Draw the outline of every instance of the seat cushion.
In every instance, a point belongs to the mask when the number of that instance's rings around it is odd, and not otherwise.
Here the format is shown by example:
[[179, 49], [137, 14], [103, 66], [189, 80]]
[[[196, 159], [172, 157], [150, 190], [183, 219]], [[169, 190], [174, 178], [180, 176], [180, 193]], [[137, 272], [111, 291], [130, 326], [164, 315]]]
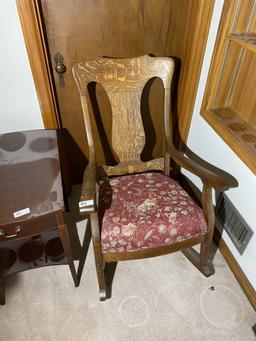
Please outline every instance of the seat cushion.
[[102, 252], [126, 252], [170, 245], [182, 241], [205, 234], [207, 231], [207, 227], [203, 212], [202, 210], [181, 187], [177, 182], [166, 176], [156, 173], [145, 173], [118, 177], [111, 179], [100, 186], [99, 195], [99, 214], [102, 221], [101, 238]]

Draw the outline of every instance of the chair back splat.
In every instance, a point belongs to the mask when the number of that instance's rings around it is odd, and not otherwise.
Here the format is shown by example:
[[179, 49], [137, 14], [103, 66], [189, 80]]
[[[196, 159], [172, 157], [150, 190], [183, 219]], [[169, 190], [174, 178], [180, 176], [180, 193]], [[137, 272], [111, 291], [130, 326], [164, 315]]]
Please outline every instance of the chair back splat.
[[73, 71], [76, 82], [80, 92], [86, 126], [87, 138], [89, 145], [91, 157], [93, 157], [94, 149], [89, 115], [86, 96], [88, 91], [87, 87], [90, 82], [96, 82], [102, 85], [106, 92], [111, 103], [112, 115], [112, 147], [119, 160], [118, 166], [102, 166], [108, 175], [117, 175], [154, 170], [168, 171], [165, 167], [164, 157], [162, 157], [145, 162], [141, 161], [141, 153], [145, 145], [145, 133], [142, 120], [141, 111], [141, 100], [142, 92], [148, 80], [155, 77], [159, 77], [163, 83], [165, 95], [164, 118], [166, 135], [170, 135], [171, 129], [170, 124], [170, 90], [174, 67], [173, 59], [164, 57], [156, 58], [145, 55], [137, 58], [125, 59], [99, 58], [93, 61], [88, 61], [79, 63], [74, 66]]

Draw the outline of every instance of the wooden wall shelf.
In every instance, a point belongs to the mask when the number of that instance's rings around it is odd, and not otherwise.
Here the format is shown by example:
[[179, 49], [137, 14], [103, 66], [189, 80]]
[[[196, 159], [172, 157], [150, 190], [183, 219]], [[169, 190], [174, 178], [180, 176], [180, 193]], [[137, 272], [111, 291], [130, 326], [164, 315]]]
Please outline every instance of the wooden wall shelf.
[[241, 46], [255, 53], [256, 53], [256, 34], [254, 33], [250, 33], [252, 34], [229, 34], [228, 37], [229, 40], [234, 42]]
[[229, 107], [222, 108], [212, 109], [206, 112], [203, 116], [205, 119], [231, 148], [248, 166], [256, 174], [256, 129], [253, 128], [235, 112]]
[[213, 58], [209, 74], [202, 107], [201, 114], [211, 126], [249, 168], [256, 174], [256, 71], [256, 0], [241, 1], [237, 0], [233, 1], [225, 0]]

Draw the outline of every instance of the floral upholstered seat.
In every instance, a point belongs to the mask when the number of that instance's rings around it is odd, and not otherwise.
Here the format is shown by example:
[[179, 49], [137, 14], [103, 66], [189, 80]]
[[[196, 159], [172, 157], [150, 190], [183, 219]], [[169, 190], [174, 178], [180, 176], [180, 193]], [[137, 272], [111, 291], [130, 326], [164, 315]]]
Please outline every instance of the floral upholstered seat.
[[124, 252], [164, 246], [179, 242], [206, 234], [207, 230], [207, 226], [202, 209], [198, 206], [176, 181], [166, 176], [156, 173], [146, 173], [123, 176], [114, 178], [100, 186], [99, 197], [99, 211], [102, 221], [101, 239], [102, 253], [115, 252]]

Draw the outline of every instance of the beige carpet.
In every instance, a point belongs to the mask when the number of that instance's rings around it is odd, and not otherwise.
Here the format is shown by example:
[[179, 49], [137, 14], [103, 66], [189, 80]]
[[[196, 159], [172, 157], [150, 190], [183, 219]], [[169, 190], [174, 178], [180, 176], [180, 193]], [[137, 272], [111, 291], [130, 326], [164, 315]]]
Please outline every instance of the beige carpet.
[[[7, 302], [5, 306], [0, 307], [0, 341], [24, 340], [65, 341], [119, 341], [202, 341], [251, 341], [255, 340], [254, 334], [251, 328], [256, 322], [255, 313], [220, 253], [216, 253], [214, 260], [216, 274], [207, 279], [197, 271], [181, 253], [158, 257], [150, 259], [118, 263], [113, 281], [112, 298], [104, 302], [98, 301], [98, 290], [92, 250], [90, 245], [79, 289], [74, 287], [68, 267], [64, 266], [49, 267], [33, 270], [18, 274], [8, 279], [7, 296]], [[84, 234], [86, 222], [78, 222], [80, 238]], [[75, 251], [79, 248], [76, 244]]]

